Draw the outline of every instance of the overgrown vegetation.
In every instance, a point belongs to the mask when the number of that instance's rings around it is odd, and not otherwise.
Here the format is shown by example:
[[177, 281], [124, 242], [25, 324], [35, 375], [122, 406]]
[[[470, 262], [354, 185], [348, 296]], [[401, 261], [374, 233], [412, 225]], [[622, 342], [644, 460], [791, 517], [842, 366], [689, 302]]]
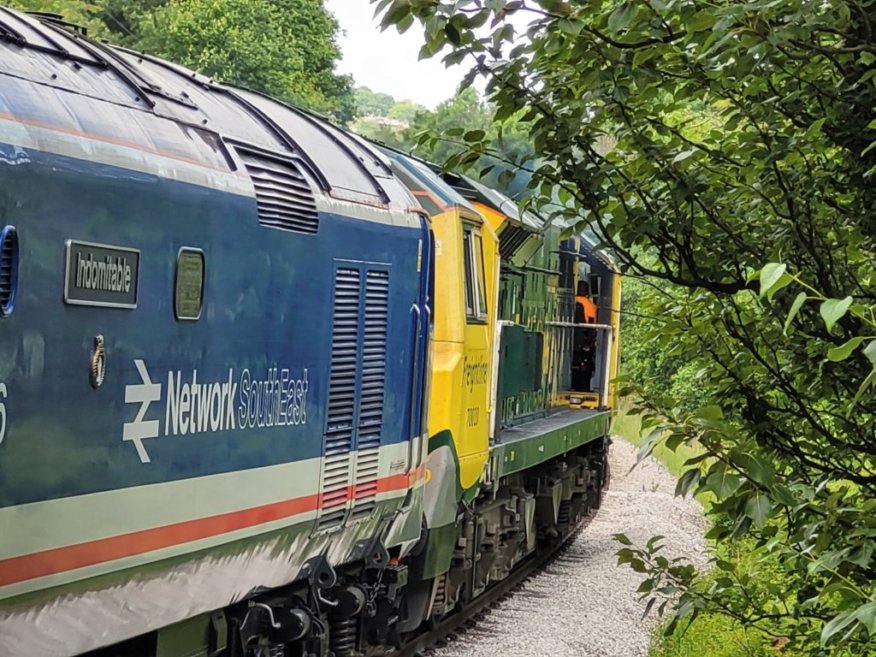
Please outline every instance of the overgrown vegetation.
[[[650, 657], [774, 657], [788, 642], [784, 637], [771, 637], [757, 629], [747, 628], [742, 622], [725, 614], [707, 611], [693, 618], [674, 625], [664, 624], [664, 632], [656, 633], [649, 653]], [[650, 432], [642, 429], [641, 414], [630, 411], [635, 407], [630, 400], [621, 400], [620, 408], [612, 423], [612, 433], [639, 447], [646, 441]], [[669, 472], [678, 479], [685, 473], [687, 461], [701, 456], [695, 446], [681, 445], [671, 450], [663, 444], [656, 444], [651, 454], [666, 467]], [[739, 539], [717, 546], [721, 554], [715, 556], [727, 563], [748, 563], [751, 559], [752, 543], [745, 539]], [[698, 591], [707, 592], [721, 574], [717, 569], [700, 579], [697, 585]], [[700, 495], [699, 501], [707, 507], [714, 502], [714, 494]], [[769, 573], [779, 585], [782, 580], [781, 573]], [[681, 404], [691, 400], [682, 399]]]
[[[693, 619], [726, 617], [777, 641], [775, 650], [794, 655], [867, 655], [876, 637], [876, 431], [872, 382], [876, 379], [876, 218], [873, 214], [876, 122], [876, 12], [872, 1], [757, 0], [704, 3], [681, 0], [373, 0], [387, 25], [423, 27], [426, 54], [444, 52], [447, 63], [469, 62], [472, 78], [483, 75], [497, 123], [515, 117], [526, 125], [537, 159], [516, 162], [531, 169], [530, 202], [579, 227], [589, 226], [617, 255], [628, 274], [644, 278], [662, 291], [647, 303], [659, 320], [641, 334], [656, 349], [655, 368], [664, 351], [684, 367], [696, 362], [696, 400], [692, 394], [638, 388], [649, 447], [695, 445], [701, 455], [687, 461], [681, 490], [714, 494], [712, 539], [718, 542], [716, 568], [710, 574], [663, 559], [655, 544], [625, 547], [620, 558], [645, 574], [644, 593], [673, 615], [669, 631]], [[484, 131], [458, 134], [467, 151], [450, 162], [474, 162], [494, 149]], [[746, 558], [719, 558], [746, 540]]]
[[[493, 121], [494, 107], [485, 101], [472, 87], [461, 90], [457, 95], [439, 104], [433, 112], [422, 107], [411, 114], [411, 103], [399, 102], [386, 94], [375, 94], [358, 90], [357, 95], [364, 103], [360, 105], [362, 118], [352, 125], [353, 130], [367, 137], [438, 163], [442, 163], [457, 171], [475, 173], [484, 183], [514, 196], [524, 189], [529, 177], [526, 171], [520, 171], [513, 163], [533, 161], [534, 151], [525, 126], [514, 117], [500, 125]], [[478, 138], [490, 145], [489, 153], [471, 153], [459, 139], [465, 135]], [[368, 110], [396, 121], [370, 121], [365, 118]]]
[[621, 317], [622, 363], [621, 370], [624, 380], [637, 383], [644, 395], [659, 402], [664, 407], [678, 409], [682, 412], [691, 412], [708, 403], [708, 389], [700, 384], [705, 365], [704, 359], [684, 354], [683, 350], [673, 340], [672, 334], [653, 330], [661, 325], [665, 317], [663, 305], [677, 291], [671, 286], [653, 282], [647, 277], [627, 276], [623, 282], [623, 305]]
[[337, 21], [324, 9], [322, 0], [188, 0], [181, 2], [170, 0], [7, 0], [11, 6], [25, 10], [60, 14], [68, 21], [88, 28], [90, 35], [170, 59], [221, 81], [257, 90], [331, 116], [342, 123], [352, 119], [356, 107], [351, 78], [333, 72], [340, 53], [336, 40], [338, 29]]

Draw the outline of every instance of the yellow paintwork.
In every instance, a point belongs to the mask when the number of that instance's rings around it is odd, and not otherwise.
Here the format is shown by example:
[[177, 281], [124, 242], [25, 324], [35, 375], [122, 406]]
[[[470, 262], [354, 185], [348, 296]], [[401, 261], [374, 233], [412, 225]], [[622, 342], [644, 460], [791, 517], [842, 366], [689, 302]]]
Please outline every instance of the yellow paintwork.
[[616, 381], [620, 371], [620, 344], [621, 340], [620, 323], [621, 293], [622, 279], [618, 271], [614, 277], [614, 285], [612, 291], [612, 299], [611, 306], [612, 310], [611, 321], [613, 337], [610, 366], [609, 400], [606, 402], [610, 409], [617, 409], [617, 386]]
[[[489, 436], [491, 423], [492, 359], [499, 266], [498, 242], [494, 229], [479, 215], [455, 207], [432, 216], [432, 226], [436, 242], [435, 273], [434, 330], [432, 348], [432, 379], [428, 425], [430, 437], [449, 430], [452, 436], [459, 461], [461, 487], [466, 490], [477, 484], [483, 472], [489, 453]], [[480, 233], [483, 245], [485, 296], [487, 304], [487, 322], [474, 322], [466, 318], [465, 283], [463, 252], [463, 224], [471, 225]]]
[[479, 202], [473, 202], [474, 206], [481, 214], [495, 234], [498, 234], [499, 230], [506, 219], [505, 215]]
[[[475, 202], [479, 214], [461, 208], [447, 208], [431, 217], [436, 244], [435, 254], [436, 270], [435, 274], [434, 329], [432, 348], [432, 379], [428, 423], [429, 435], [434, 437], [448, 430], [452, 437], [459, 464], [459, 484], [464, 491], [480, 482], [489, 456], [490, 427], [493, 421], [492, 395], [494, 368], [494, 345], [497, 314], [500, 259], [497, 234], [508, 217], [487, 206]], [[482, 237], [487, 315], [487, 322], [474, 322], [466, 317], [463, 228], [466, 224], [475, 227]], [[615, 406], [616, 387], [614, 381], [618, 371], [620, 278], [615, 275], [612, 293], [612, 318], [613, 334], [610, 369], [611, 375], [610, 400], [600, 400], [598, 394], [588, 396], [581, 405], [585, 407]], [[567, 393], [555, 399], [556, 404], [569, 405]], [[549, 367], [550, 346], [546, 344], [544, 367]]]

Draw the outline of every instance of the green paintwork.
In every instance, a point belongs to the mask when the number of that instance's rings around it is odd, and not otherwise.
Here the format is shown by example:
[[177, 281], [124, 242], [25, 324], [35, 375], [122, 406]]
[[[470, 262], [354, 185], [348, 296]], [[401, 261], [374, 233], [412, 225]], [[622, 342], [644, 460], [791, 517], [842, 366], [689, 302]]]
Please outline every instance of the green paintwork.
[[559, 259], [560, 230], [551, 227], [541, 237], [541, 246], [521, 268], [502, 265], [500, 318], [505, 321], [515, 322], [516, 326], [504, 326], [501, 335], [499, 398], [500, 419], [503, 426], [518, 424], [549, 412], [558, 383], [562, 386], [562, 379], [557, 378], [558, 373], [549, 371], [559, 363], [556, 356], [563, 349], [564, 331], [548, 323], [572, 320], [573, 305], [569, 301], [570, 290], [560, 290]]
[[421, 579], [429, 579], [445, 573], [449, 570], [457, 540], [457, 528], [455, 524], [451, 524], [429, 530]]
[[[211, 624], [211, 618], [209, 614], [194, 617], [165, 629], [158, 633], [156, 651], [156, 657], [177, 657], [183, 655], [187, 657], [207, 657], [207, 647], [205, 639]], [[220, 639], [225, 640], [225, 635], [221, 635]]]
[[607, 435], [611, 416], [609, 411], [585, 415], [576, 423], [536, 436], [493, 446], [491, 456], [497, 479], [535, 466], [580, 446]]
[[522, 326], [516, 325], [504, 327], [502, 333], [502, 350], [501, 387], [503, 398], [516, 397], [524, 393], [541, 391], [543, 375], [542, 371], [543, 333], [536, 331], [528, 331]]
[[479, 483], [463, 491], [461, 500], [465, 503], [470, 503], [476, 498], [479, 493], [481, 488]]

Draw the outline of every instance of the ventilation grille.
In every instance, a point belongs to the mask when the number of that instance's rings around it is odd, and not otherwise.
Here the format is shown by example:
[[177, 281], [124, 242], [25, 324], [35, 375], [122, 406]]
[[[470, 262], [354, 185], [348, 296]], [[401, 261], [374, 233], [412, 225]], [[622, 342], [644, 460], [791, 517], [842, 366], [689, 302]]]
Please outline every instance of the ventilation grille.
[[239, 153], [254, 184], [258, 208], [259, 224], [301, 233], [314, 234], [318, 232], [319, 219], [313, 192], [308, 182], [297, 166], [292, 161], [273, 157], [238, 148]]
[[359, 450], [356, 462], [356, 479], [355, 498], [352, 518], [358, 519], [370, 516], [374, 510], [378, 486], [377, 481], [379, 473], [379, 447], [370, 449]]
[[356, 465], [356, 497], [353, 517], [363, 517], [371, 514], [376, 499], [379, 461], [379, 452], [383, 415], [388, 321], [389, 283], [387, 271], [369, 271], [366, 278], [365, 299], [365, 320], [363, 343], [362, 373], [357, 443], [358, 453]]
[[365, 449], [379, 445], [383, 414], [388, 318], [388, 273], [370, 270], [367, 274], [365, 301], [365, 326], [364, 330], [361, 395], [359, 419], [358, 449]]
[[532, 236], [532, 232], [520, 227], [511, 225], [510, 223], [506, 223], [499, 235], [499, 245], [500, 257], [506, 260], [510, 260], [514, 255], [526, 242]]
[[12, 312], [16, 295], [18, 268], [18, 240], [16, 228], [7, 225], [0, 232], [0, 316], [7, 316]]
[[322, 477], [322, 511], [320, 521], [320, 527], [336, 524], [344, 518], [350, 480], [350, 454], [353, 444], [356, 397], [356, 379], [357, 373], [361, 275], [357, 270], [339, 269], [336, 274], [332, 341], [326, 433], [324, 437], [325, 459]]

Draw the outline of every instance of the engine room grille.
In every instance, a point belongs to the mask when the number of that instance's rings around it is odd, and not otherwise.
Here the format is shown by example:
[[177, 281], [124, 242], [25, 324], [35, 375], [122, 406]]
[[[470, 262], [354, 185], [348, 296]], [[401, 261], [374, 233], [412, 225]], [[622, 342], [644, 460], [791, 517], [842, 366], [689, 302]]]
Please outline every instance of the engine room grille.
[[351, 483], [350, 453], [353, 447], [358, 356], [361, 274], [357, 269], [338, 269], [336, 273], [331, 356], [326, 430], [324, 438], [325, 456], [322, 477], [322, 509], [319, 526], [325, 527], [340, 523], [346, 514], [347, 491]]
[[359, 420], [358, 449], [379, 446], [383, 412], [388, 320], [388, 298], [389, 284], [387, 272], [377, 271], [369, 271], [367, 275], [365, 297], [365, 321], [363, 345], [362, 377]]
[[362, 371], [357, 443], [358, 453], [356, 464], [356, 499], [354, 507], [354, 517], [362, 517], [370, 514], [373, 509], [376, 495], [379, 463], [379, 452], [383, 415], [388, 320], [389, 286], [388, 273], [383, 271], [368, 271], [366, 276]]
[[9, 315], [13, 309], [16, 294], [18, 270], [18, 238], [16, 229], [11, 226], [5, 226], [0, 233], [0, 317]]
[[298, 166], [292, 161], [244, 149], [238, 147], [238, 152], [252, 180], [255, 190], [258, 208], [259, 223], [266, 226], [302, 233], [313, 234], [318, 232], [319, 218], [313, 191]]

